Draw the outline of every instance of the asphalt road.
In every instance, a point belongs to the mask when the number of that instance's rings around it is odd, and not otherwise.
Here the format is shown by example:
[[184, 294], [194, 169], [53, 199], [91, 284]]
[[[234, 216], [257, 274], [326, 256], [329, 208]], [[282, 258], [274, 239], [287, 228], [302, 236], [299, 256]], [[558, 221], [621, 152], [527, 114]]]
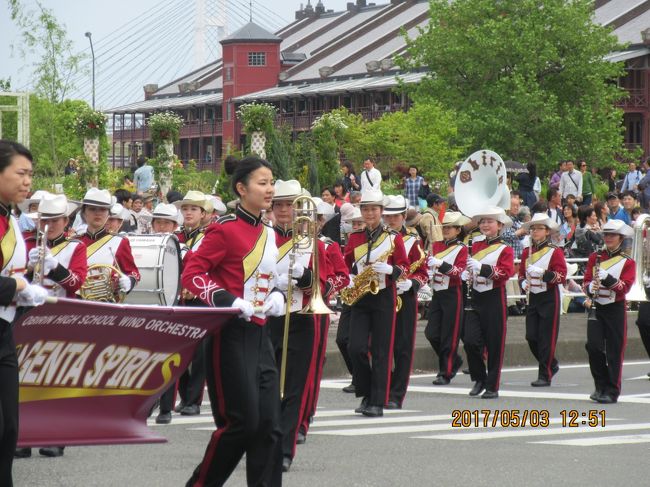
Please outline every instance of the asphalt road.
[[[650, 400], [649, 362], [626, 362], [623, 373], [623, 393], [618, 404], [604, 406], [592, 402], [587, 398], [594, 388], [587, 364], [563, 365], [551, 388], [535, 389], [528, 384], [537, 377], [535, 367], [504, 369], [499, 400], [484, 400], [466, 395], [471, 386], [469, 376], [459, 375], [448, 387], [431, 386], [432, 375], [413, 375], [403, 411], [390, 411], [382, 418], [366, 418], [352, 413], [359, 400], [340, 391], [349, 379], [323, 380], [319, 410], [304, 446], [300, 444], [290, 472], [283, 477], [285, 486], [428, 486], [432, 485], [513, 486], [550, 486], [648, 485], [646, 466], [650, 448], [650, 420], [647, 413]], [[188, 418], [175, 415], [171, 425], [153, 427], [169, 439], [169, 443], [154, 445], [67, 448], [64, 457], [55, 459], [38, 457], [16, 460], [14, 467], [15, 486], [183, 486], [201, 456], [213, 428], [208, 405], [204, 404], [201, 416]], [[246, 485], [243, 461], [232, 476], [229, 485]], [[586, 424], [592, 411], [592, 420], [599, 422], [597, 426]], [[460, 420], [460, 427], [451, 426], [454, 416]], [[525, 415], [526, 427], [515, 426]]]

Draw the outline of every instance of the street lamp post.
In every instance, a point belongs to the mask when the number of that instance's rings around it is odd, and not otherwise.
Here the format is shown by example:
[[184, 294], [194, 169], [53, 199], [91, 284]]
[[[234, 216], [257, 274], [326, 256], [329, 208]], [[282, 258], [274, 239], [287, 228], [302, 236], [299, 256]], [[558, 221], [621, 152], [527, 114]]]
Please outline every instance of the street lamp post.
[[89, 40], [90, 44], [92, 60], [92, 105], [93, 111], [95, 108], [95, 58], [93, 45], [92, 40], [92, 32], [86, 32], [85, 35]]

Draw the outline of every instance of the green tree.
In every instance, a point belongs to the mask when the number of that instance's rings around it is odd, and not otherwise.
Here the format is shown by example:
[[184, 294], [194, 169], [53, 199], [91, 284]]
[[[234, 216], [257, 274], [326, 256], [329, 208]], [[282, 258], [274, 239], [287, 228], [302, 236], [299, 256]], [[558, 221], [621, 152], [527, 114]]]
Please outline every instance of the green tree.
[[623, 94], [614, 81], [623, 74], [622, 64], [605, 61], [604, 55], [621, 48], [610, 29], [593, 23], [593, 0], [455, 0], [430, 0], [430, 21], [417, 38], [408, 41], [407, 55], [399, 62], [405, 68], [427, 68], [430, 74], [419, 84], [409, 88], [415, 101], [437, 100], [458, 114], [459, 137], [471, 143], [469, 149], [488, 148], [496, 151], [506, 159], [534, 161], [546, 168], [565, 157], [585, 157], [599, 165], [611, 162], [622, 147], [622, 112], [614, 107]]

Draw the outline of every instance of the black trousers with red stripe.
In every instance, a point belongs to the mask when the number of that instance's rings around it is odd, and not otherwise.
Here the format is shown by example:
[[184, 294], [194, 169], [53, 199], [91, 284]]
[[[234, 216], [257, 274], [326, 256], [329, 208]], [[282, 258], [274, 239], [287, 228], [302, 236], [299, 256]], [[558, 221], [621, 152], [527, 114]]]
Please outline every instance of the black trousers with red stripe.
[[9, 487], [13, 486], [12, 475], [12, 466], [18, 438], [19, 396], [19, 372], [15, 345], [13, 339], [11, 325], [7, 321], [0, 319], [0, 485]]
[[[505, 286], [480, 293], [472, 291], [472, 303], [474, 311], [465, 311], [464, 336], [463, 340], [469, 367], [471, 380], [483, 382], [486, 389], [492, 391], [498, 391], [500, 382], [500, 376], [503, 360], [507, 326], [506, 295]], [[484, 347], [487, 349], [487, 371], [483, 358]]]
[[[286, 372], [284, 387], [284, 394], [281, 405], [282, 455], [288, 457], [293, 458], [295, 454], [296, 443], [299, 424], [302, 417], [302, 413], [306, 405], [309, 392], [309, 380], [313, 374], [317, 352], [315, 341], [315, 330], [319, 320], [318, 316], [299, 314], [294, 312], [290, 316]], [[269, 318], [269, 331], [274, 350], [276, 363], [280, 374], [281, 360], [283, 348], [284, 316]]]
[[530, 350], [539, 363], [538, 378], [550, 381], [553, 375], [553, 370], [557, 367], [558, 363], [555, 357], [556, 346], [559, 330], [561, 303], [559, 288], [555, 286], [542, 293], [530, 293], [526, 316], [526, 337]]
[[350, 323], [351, 311], [351, 307], [347, 305], [342, 304], [337, 331], [336, 340], [337, 345], [349, 372], [352, 376], [353, 372], [352, 361], [350, 357], [348, 348], [349, 344]]
[[353, 382], [356, 387], [356, 397], [369, 397], [370, 405], [383, 406], [388, 400], [388, 394], [390, 379], [390, 363], [392, 356], [392, 346], [395, 322], [395, 286], [380, 290], [376, 295], [368, 294], [352, 306], [350, 322], [350, 338], [348, 351], [353, 365]]
[[461, 362], [458, 352], [463, 316], [463, 295], [461, 286], [451, 288], [434, 292], [429, 308], [429, 316], [427, 325], [425, 329], [425, 336], [438, 356], [439, 362], [439, 374], [449, 379], [454, 375]]
[[415, 335], [417, 323], [417, 302], [415, 293], [412, 289], [400, 295], [402, 302], [401, 309], [397, 314], [394, 334], [393, 353], [393, 358], [394, 362], [390, 386], [389, 399], [396, 402], [400, 405], [402, 404], [407, 391], [412, 366], [413, 354], [415, 343]]
[[319, 396], [321, 379], [326, 356], [327, 344], [330, 321], [329, 315], [318, 315], [319, 322], [315, 340], [316, 340], [316, 356], [314, 364], [313, 373], [308, 380], [308, 384], [309, 390], [306, 403], [301, 414], [301, 418], [299, 428], [306, 434], [309, 428], [310, 420], [315, 414]]
[[622, 367], [626, 342], [627, 332], [625, 300], [605, 305], [596, 304], [596, 320], [588, 320], [587, 327], [587, 340], [586, 349], [588, 353], [590, 368], [597, 390], [616, 398], [620, 395]]
[[[190, 365], [186, 371], [181, 376], [178, 381], [178, 393], [181, 399], [181, 403], [185, 405], [196, 405], [200, 406], [202, 402], [206, 377], [205, 343], [202, 343], [197, 347]], [[205, 307], [204, 303], [198, 299], [187, 301], [183, 305], [190, 307]], [[170, 398], [168, 394], [165, 399], [167, 407], [169, 403]]]
[[213, 415], [217, 429], [212, 435], [202, 461], [187, 483], [188, 487], [220, 486], [225, 483], [245, 453], [247, 481], [248, 486], [272, 486], [281, 485], [282, 458], [281, 454], [280, 405], [278, 375], [271, 343], [266, 330], [262, 326], [236, 318], [207, 339], [207, 382]]

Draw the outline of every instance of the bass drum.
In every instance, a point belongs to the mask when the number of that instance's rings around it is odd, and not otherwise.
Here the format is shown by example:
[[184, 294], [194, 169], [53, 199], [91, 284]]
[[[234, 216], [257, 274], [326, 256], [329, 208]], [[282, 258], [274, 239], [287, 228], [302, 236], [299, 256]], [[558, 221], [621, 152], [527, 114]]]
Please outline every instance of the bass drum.
[[181, 255], [179, 242], [176, 236], [171, 234], [157, 234], [145, 235], [129, 234], [127, 237], [131, 246], [133, 258], [142, 278], [126, 297], [124, 302], [128, 304], [173, 306], [177, 304], [180, 292]]

